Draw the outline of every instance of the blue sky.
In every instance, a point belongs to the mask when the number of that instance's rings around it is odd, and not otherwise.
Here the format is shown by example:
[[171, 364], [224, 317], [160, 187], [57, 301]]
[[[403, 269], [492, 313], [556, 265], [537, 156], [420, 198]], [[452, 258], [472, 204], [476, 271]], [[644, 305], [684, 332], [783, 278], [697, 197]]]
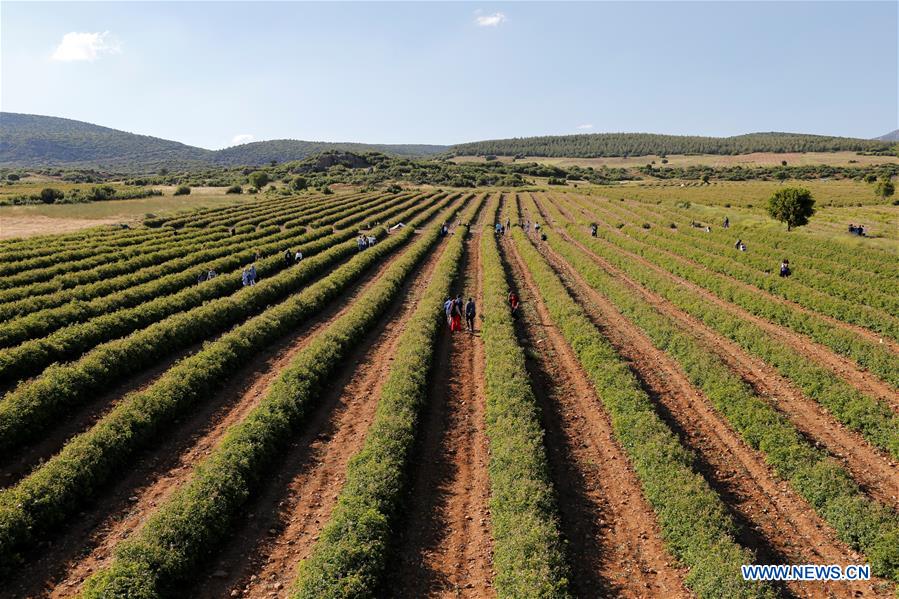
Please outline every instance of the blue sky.
[[898, 128], [897, 2], [718, 2], [539, 2], [505, 3], [476, 2], [318, 3], [173, 2], [33, 3], [0, 3], [0, 106], [1, 110], [63, 116], [209, 148], [227, 147], [236, 141], [284, 138], [391, 143], [450, 143], [504, 137], [585, 132], [638, 131], [679, 134], [724, 135], [773, 130], [870, 137]]

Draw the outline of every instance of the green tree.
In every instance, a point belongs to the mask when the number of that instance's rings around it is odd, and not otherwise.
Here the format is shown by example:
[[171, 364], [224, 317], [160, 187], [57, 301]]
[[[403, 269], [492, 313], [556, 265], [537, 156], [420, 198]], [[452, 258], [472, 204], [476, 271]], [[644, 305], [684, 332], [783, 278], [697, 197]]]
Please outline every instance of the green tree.
[[295, 190], [299, 191], [307, 189], [308, 185], [308, 181], [303, 176], [297, 176], [292, 182], [291, 186]]
[[20, 175], [13, 173], [11, 173], [7, 175], [7, 180], [12, 181], [16, 181], [20, 179]]
[[802, 188], [785, 187], [776, 191], [769, 200], [767, 210], [768, 214], [774, 219], [787, 224], [787, 230], [807, 224], [809, 218], [815, 213], [814, 202], [810, 190]]
[[873, 173], [868, 173], [865, 177], [864, 179], [866, 183], [874, 183], [878, 180], [877, 179], [876, 175]]
[[269, 176], [267, 172], [263, 171], [255, 171], [248, 176], [248, 179], [251, 185], [260, 190], [270, 181]]
[[40, 198], [43, 203], [48, 204], [53, 204], [56, 200], [64, 198], [64, 193], [61, 191], [54, 188], [44, 188], [40, 193]]
[[775, 176], [778, 180], [778, 181], [783, 182], [788, 178], [788, 174], [783, 170], [781, 170], [777, 172]]
[[875, 193], [883, 199], [890, 197], [895, 193], [895, 186], [890, 177], [888, 176], [883, 176], [878, 182], [875, 188]]

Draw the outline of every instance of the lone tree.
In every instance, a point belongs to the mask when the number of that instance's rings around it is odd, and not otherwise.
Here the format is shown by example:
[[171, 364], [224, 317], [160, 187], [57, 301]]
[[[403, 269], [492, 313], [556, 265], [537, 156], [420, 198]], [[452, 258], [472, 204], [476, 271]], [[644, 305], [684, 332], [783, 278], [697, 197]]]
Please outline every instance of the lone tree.
[[251, 185], [252, 185], [260, 191], [270, 180], [267, 172], [263, 171], [255, 171], [248, 176], [248, 179]]
[[807, 224], [809, 219], [815, 212], [814, 206], [815, 202], [809, 190], [802, 188], [785, 187], [776, 191], [769, 200], [767, 210], [769, 215], [776, 220], [787, 224], [787, 230]]
[[877, 183], [875, 187], [875, 193], [884, 200], [887, 198], [892, 196], [895, 192], [895, 186], [890, 177], [885, 175]]

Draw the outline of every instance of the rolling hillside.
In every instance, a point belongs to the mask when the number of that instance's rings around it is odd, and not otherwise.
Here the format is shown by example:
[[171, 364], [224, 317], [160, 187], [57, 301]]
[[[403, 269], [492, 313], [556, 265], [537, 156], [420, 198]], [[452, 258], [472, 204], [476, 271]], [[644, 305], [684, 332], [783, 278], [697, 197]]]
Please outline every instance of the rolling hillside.
[[43, 166], [98, 168], [121, 171], [143, 172], [165, 167], [181, 169], [195, 167], [253, 165], [300, 160], [311, 154], [333, 149], [358, 152], [375, 151], [406, 157], [434, 155], [445, 151], [447, 146], [417, 145], [389, 145], [350, 143], [316, 142], [297, 140], [276, 140], [250, 143], [214, 151], [154, 137], [134, 134], [75, 120], [44, 116], [2, 112], [0, 116], [0, 166], [36, 167]]
[[727, 155], [757, 152], [802, 152], [882, 150], [890, 145], [883, 141], [789, 133], [770, 132], [766, 133], [753, 133], [730, 137], [677, 136], [641, 133], [607, 133], [517, 138], [480, 141], [453, 146], [450, 151], [457, 155], [508, 155], [587, 158], [613, 156], [634, 156], [676, 154], [708, 154]]

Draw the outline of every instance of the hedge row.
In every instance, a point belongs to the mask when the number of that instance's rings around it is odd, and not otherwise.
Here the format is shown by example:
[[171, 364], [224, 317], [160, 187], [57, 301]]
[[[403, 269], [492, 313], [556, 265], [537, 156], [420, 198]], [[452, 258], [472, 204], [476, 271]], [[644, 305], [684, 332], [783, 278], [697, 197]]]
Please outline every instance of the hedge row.
[[[428, 381], [440, 327], [444, 325], [443, 302], [456, 278], [469, 229], [463, 224], [457, 229], [437, 263], [424, 293], [401, 335], [390, 371], [381, 391], [376, 412], [363, 447], [349, 462], [344, 486], [330, 520], [323, 530], [311, 554], [300, 566], [292, 596], [317, 598], [374, 596], [383, 582], [393, 528], [399, 515], [398, 509], [407, 486], [407, 468], [417, 433], [419, 413], [427, 398]], [[464, 224], [470, 222], [482, 205], [482, 197], [471, 205], [461, 219]], [[429, 234], [439, 235], [439, 228]]]
[[[406, 280], [440, 239], [435, 226], [422, 236], [389, 268], [354, 306], [300, 352], [272, 385], [268, 393], [244, 420], [231, 428], [213, 453], [196, 468], [194, 476], [154, 513], [139, 533], [119, 546], [111, 566], [90, 578], [85, 585], [83, 597], [153, 597], [172, 594], [191, 576], [195, 567], [222, 541], [240, 510], [261, 483], [264, 473], [304, 423], [323, 386], [336, 371], [360, 337], [373, 328], [396, 298]], [[333, 294], [309, 288], [299, 305], [315, 304], [322, 307], [333, 298]], [[395, 245], [413, 236], [411, 229], [370, 249], [371, 254], [386, 254], [388, 245]]]
[[164, 357], [218, 333], [296, 292], [315, 277], [324, 273], [358, 251], [355, 241], [347, 241], [333, 246], [291, 268], [231, 295], [207, 302], [190, 310], [172, 315], [124, 338], [110, 341], [98, 346], [73, 363], [49, 366], [37, 379], [25, 382], [0, 400], [0, 450], [5, 450], [23, 443], [54, 422], [59, 415], [124, 377], [143, 370]]
[[490, 511], [494, 542], [495, 587], [498, 597], [568, 597], [568, 572], [559, 525], [555, 494], [549, 474], [539, 410], [525, 365], [525, 354], [517, 338], [507, 301], [509, 289], [492, 226], [496, 221], [496, 205], [493, 205], [480, 242], [483, 283], [482, 316], [482, 335], [485, 353], [486, 431], [490, 445], [489, 471], [491, 486]]
[[663, 537], [672, 554], [690, 569], [685, 582], [700, 598], [772, 596], [770, 587], [742, 580], [740, 565], [754, 562], [753, 553], [735, 541], [736, 527], [724, 504], [703, 478], [691, 469], [695, 457], [681, 446], [677, 438], [655, 411], [653, 403], [623, 360], [600, 334], [581, 307], [571, 298], [558, 278], [519, 229], [512, 232], [517, 246], [537, 286], [551, 316], [574, 351], [593, 383], [610, 416], [616, 437], [630, 457], [646, 497], [656, 513]]
[[[35, 541], [67, 520], [79, 506], [97, 494], [106, 483], [130, 462], [135, 452], [155, 440], [174, 420], [228, 382], [230, 375], [258, 352], [287, 332], [294, 329], [326, 305], [382, 258], [415, 236], [411, 227], [355, 257], [300, 293], [250, 319], [171, 368], [146, 390], [128, 395], [87, 432], [77, 435], [56, 455], [14, 486], [0, 491], [0, 570], [8, 570], [21, 560], [20, 551], [33, 549]], [[427, 221], [443, 206], [439, 205], [431, 208], [416, 219], [419, 223]], [[180, 555], [175, 551], [167, 551], [168, 558], [175, 559]], [[315, 366], [327, 364], [315, 361]]]
[[[867, 554], [875, 573], [899, 581], [899, 518], [891, 509], [868, 498], [843, 468], [824, 451], [813, 447], [786, 417], [754, 393], [748, 385], [733, 373], [719, 357], [681, 330], [680, 326], [598, 267], [585, 253], [554, 235], [548, 242], [584, 279], [589, 285], [614, 303], [622, 313], [646, 333], [656, 347], [670, 354], [683, 369], [691, 383], [702, 390], [706, 397], [751, 447], [760, 451], [779, 476], [788, 481], [837, 532], [842, 540]], [[893, 423], [892, 440], [899, 450], [899, 426]]]

